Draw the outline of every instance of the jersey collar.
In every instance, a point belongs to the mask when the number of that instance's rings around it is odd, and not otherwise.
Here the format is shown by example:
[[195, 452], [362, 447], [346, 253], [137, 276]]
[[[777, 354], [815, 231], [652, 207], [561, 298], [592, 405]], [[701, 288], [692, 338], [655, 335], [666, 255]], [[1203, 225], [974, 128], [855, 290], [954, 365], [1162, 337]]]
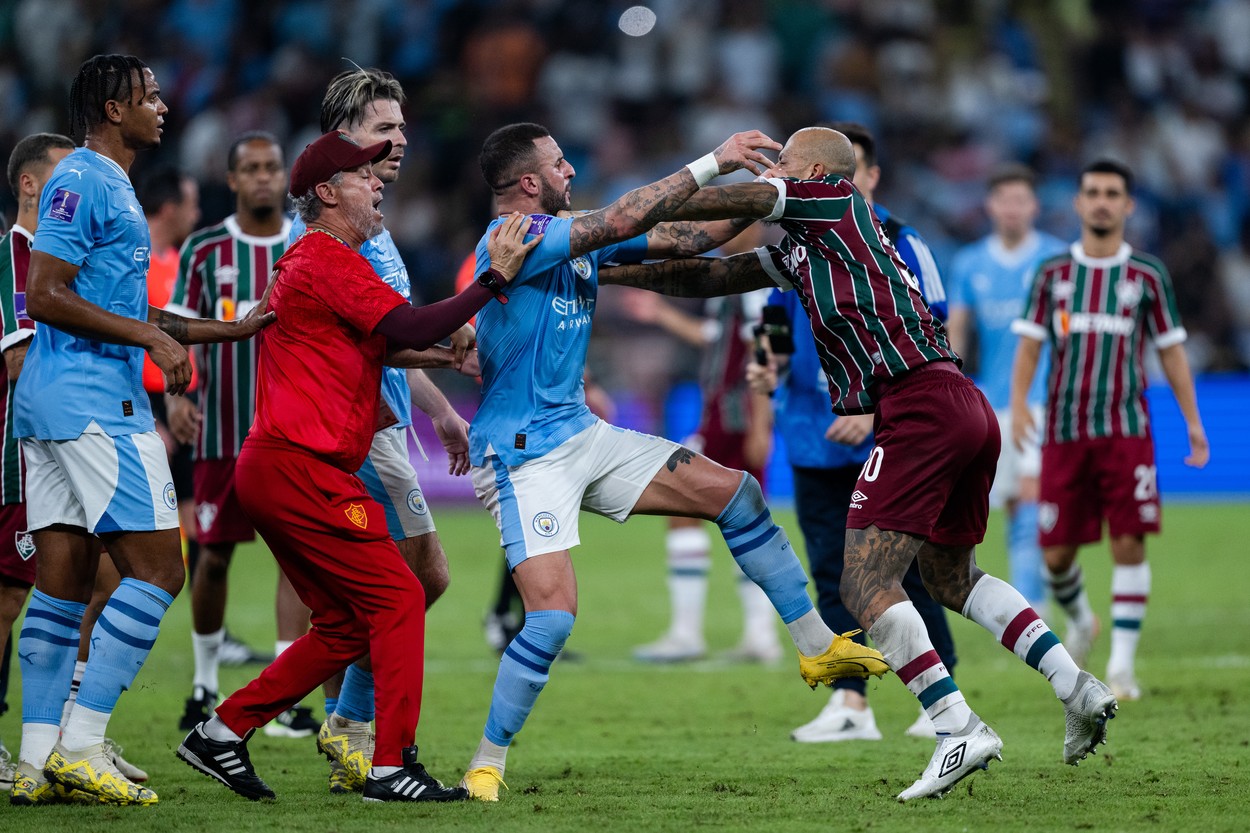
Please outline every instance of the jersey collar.
[[1070, 251], [1073, 258], [1077, 263], [1088, 268], [1100, 269], [1118, 266], [1126, 263], [1132, 252], [1132, 247], [1126, 242], [1122, 242], [1115, 255], [1103, 258], [1093, 258], [1086, 255], [1080, 241], [1076, 241], [1071, 246]]

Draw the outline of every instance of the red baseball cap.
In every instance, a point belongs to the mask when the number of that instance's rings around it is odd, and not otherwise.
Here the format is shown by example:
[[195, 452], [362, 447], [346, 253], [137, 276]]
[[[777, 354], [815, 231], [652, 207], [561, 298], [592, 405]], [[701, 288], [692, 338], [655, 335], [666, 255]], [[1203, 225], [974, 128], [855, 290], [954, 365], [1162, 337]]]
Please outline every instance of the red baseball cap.
[[307, 195], [319, 184], [327, 181], [339, 172], [355, 168], [366, 163], [375, 163], [387, 157], [391, 152], [392, 144], [389, 140], [362, 147], [344, 133], [331, 130], [307, 146], [295, 161], [291, 170], [289, 190], [292, 197], [298, 198]]

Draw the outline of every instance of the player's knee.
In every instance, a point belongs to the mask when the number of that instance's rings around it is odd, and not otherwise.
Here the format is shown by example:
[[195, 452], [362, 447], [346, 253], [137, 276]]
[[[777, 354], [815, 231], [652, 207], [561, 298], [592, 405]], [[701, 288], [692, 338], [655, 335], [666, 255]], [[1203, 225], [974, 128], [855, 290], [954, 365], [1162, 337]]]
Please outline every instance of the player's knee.
[[527, 611], [522, 634], [539, 648], [552, 654], [558, 654], [571, 634], [575, 621], [574, 613], [563, 610]]
[[767, 508], [761, 486], [757, 479], [748, 472], [740, 472], [740, 479], [736, 490], [715, 520], [722, 530], [731, 529], [751, 523]]

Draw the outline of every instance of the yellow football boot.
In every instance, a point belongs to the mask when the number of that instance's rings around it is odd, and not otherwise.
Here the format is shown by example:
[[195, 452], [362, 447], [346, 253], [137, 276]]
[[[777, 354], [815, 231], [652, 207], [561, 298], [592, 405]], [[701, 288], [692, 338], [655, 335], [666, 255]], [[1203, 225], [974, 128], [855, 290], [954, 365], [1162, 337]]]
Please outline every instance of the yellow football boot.
[[818, 656], [810, 657], [799, 653], [800, 674], [805, 682], [814, 690], [819, 683], [830, 687], [835, 680], [847, 678], [866, 678], [870, 676], [883, 677], [890, 669], [880, 652], [855, 642], [849, 638], [862, 631], [855, 630], [841, 635], [835, 635], [830, 647]]
[[[318, 734], [317, 747], [332, 763], [336, 762], [344, 768], [343, 784], [351, 791], [361, 791], [371, 768], [371, 762], [374, 751], [374, 736], [369, 723], [344, 719], [332, 714], [326, 718]], [[333, 792], [335, 774], [332, 769], [331, 780], [331, 791]]]
[[158, 803], [158, 795], [153, 791], [130, 781], [114, 766], [103, 743], [97, 744], [80, 751], [70, 752], [58, 742], [45, 764], [44, 773], [48, 780], [62, 786], [65, 790], [85, 793], [102, 803], [125, 805], [133, 804], [152, 805]]
[[468, 770], [459, 785], [467, 790], [472, 799], [489, 802], [498, 802], [500, 787], [508, 789], [499, 770], [491, 766], [483, 766]]

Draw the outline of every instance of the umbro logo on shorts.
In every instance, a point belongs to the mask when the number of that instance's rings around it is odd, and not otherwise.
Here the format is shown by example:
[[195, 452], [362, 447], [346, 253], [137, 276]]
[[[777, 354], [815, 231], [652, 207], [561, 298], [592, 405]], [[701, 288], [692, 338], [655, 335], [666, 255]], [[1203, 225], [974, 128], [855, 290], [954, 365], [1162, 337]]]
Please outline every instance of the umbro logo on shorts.
[[853, 493], [851, 497], [850, 507], [856, 509], [863, 509], [862, 503], [868, 499], [867, 495], [857, 489]]

